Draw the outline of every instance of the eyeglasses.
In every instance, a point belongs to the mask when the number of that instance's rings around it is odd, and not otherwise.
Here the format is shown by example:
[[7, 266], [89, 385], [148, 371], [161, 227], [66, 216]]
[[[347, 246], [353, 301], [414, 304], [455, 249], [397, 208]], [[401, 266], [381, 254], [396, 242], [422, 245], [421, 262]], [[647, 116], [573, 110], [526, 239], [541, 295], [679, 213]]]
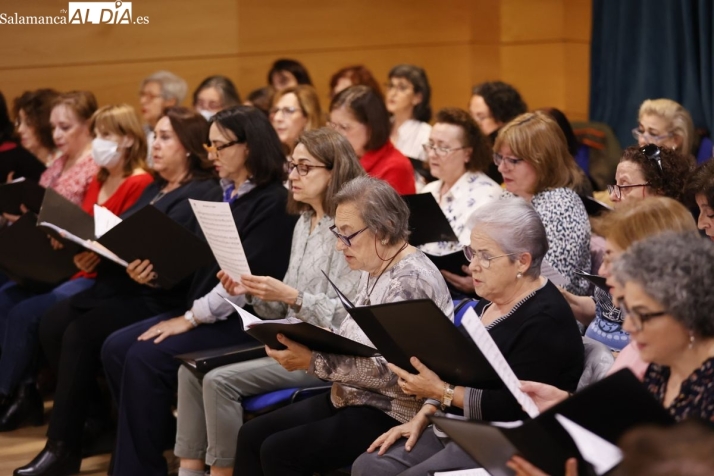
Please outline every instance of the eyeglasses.
[[295, 112], [302, 111], [300, 108], [296, 107], [289, 107], [285, 106], [287, 107], [277, 108], [279, 107], [274, 107], [269, 110], [271, 116], [275, 115], [279, 112], [282, 112], [284, 116], [286, 116], [294, 114]]
[[674, 134], [670, 133], [672, 132], [660, 135], [652, 135], [644, 131], [642, 131], [638, 128], [633, 128], [632, 133], [633, 137], [637, 140], [641, 138], [648, 142], [653, 143], [661, 141], [670, 137]]
[[623, 315], [629, 317], [632, 321], [633, 326], [638, 332], [642, 331], [646, 322], [654, 318], [663, 316], [668, 314], [667, 311], [659, 311], [646, 313], [642, 313], [635, 311], [629, 309], [625, 301], [622, 299], [620, 308]]
[[324, 165], [319, 165], [297, 164], [292, 162], [288, 162], [288, 173], [292, 173], [293, 170], [297, 169], [297, 173], [301, 176], [306, 176], [314, 168], [323, 168], [328, 169], [330, 168]]
[[609, 194], [614, 196], [618, 201], [622, 196], [622, 189], [626, 189], [636, 187], [644, 187], [649, 185], [649, 183], [642, 183], [644, 184], [621, 185], [613, 184], [615, 185], [607, 185], [607, 189]]
[[327, 126], [333, 129], [342, 134], [344, 134], [348, 132], [352, 129], [352, 126], [347, 124], [340, 124], [335, 122], [328, 121]]
[[411, 85], [395, 83], [385, 83], [383, 86], [387, 92], [392, 91], [390, 90], [395, 90], [401, 93], [405, 93], [408, 92], [413, 89]]
[[351, 240], [366, 230], [367, 230], [368, 226], [348, 236], [340, 234], [337, 230], [337, 226], [333, 224], [329, 229], [346, 247], [351, 247]]
[[473, 250], [470, 246], [464, 246], [463, 251], [466, 258], [470, 264], [476, 257], [480, 266], [485, 269], [489, 269], [492, 260], [503, 257], [515, 255], [518, 253], [511, 253], [490, 257], [488, 255], [485, 251], [477, 251]]
[[158, 95], [147, 92], [140, 91], [139, 93], [139, 97], [142, 101], [143, 99], [154, 100], [160, 98], [162, 98], [162, 95]]
[[473, 119], [478, 123], [486, 121], [488, 119], [492, 118], [492, 116], [491, 115], [481, 114], [472, 114]]
[[209, 153], [218, 154], [218, 152], [234, 145], [240, 144], [246, 141], [236, 140], [232, 141], [226, 143], [219, 146], [211, 145], [207, 144], [203, 144], [204, 149]]
[[428, 155], [430, 151], [435, 153], [434, 154], [439, 157], [445, 157], [452, 152], [459, 150], [465, 149], [465, 147], [451, 148], [438, 146], [431, 144], [426, 143], [422, 145], [424, 151]]
[[493, 157], [494, 164], [499, 167], [504, 160], [509, 166], [514, 167], [525, 160], [513, 157], [505, 157], [498, 153], [494, 152]]
[[661, 148], [654, 144], [649, 144], [638, 149], [647, 159], [656, 161], [659, 167], [660, 173], [664, 174], [661, 162]]

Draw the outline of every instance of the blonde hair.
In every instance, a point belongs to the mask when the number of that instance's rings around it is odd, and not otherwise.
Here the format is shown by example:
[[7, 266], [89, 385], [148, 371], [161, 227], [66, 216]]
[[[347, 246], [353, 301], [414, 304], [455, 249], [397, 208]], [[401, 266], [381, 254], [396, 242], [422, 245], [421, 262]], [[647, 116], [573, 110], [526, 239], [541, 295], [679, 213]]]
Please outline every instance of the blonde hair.
[[693, 217], [689, 210], [679, 202], [671, 198], [659, 196], [654, 196], [631, 202], [623, 202], [622, 205], [603, 219], [601, 232], [605, 238], [623, 250], [628, 248], [635, 242], [666, 231], [683, 232], [697, 232], [697, 227]]
[[288, 94], [295, 94], [300, 108], [307, 121], [304, 131], [308, 131], [318, 129], [324, 125], [324, 120], [320, 105], [318, 94], [312, 86], [308, 85], [299, 85], [287, 88], [281, 91], [275, 93], [272, 102], [273, 108], [282, 97]]
[[[146, 162], [147, 152], [147, 141], [139, 119], [133, 107], [126, 104], [104, 106], [96, 111], [91, 120], [91, 129], [132, 138], [133, 144], [127, 149], [124, 158], [124, 177], [130, 176], [137, 167], [148, 171], [148, 166]], [[109, 171], [102, 166], [98, 174], [99, 181], [103, 182], [108, 177]]]
[[661, 98], [662, 99], [648, 99], [643, 102], [640, 107], [638, 117], [640, 121], [644, 115], [654, 115], [659, 117], [666, 121], [668, 125], [668, 132], [681, 138], [681, 145], [676, 149], [685, 155], [691, 154], [694, 140], [694, 125], [690, 113], [681, 105], [673, 100]]
[[520, 114], [500, 130], [494, 144], [494, 151], [498, 151], [504, 145], [508, 146], [515, 157], [522, 159], [535, 168], [537, 178], [535, 189], [530, 192], [536, 194], [548, 189], [565, 187], [573, 189], [579, 184], [581, 180], [577, 165], [569, 153], [565, 137], [559, 125], [548, 115], [540, 111]]

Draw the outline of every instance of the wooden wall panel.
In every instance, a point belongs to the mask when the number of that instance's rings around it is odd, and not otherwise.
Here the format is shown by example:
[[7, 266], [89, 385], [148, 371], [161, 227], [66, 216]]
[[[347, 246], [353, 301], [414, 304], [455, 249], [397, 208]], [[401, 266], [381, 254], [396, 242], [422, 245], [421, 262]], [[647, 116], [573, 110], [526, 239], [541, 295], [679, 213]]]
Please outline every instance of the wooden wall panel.
[[501, 5], [501, 39], [502, 43], [545, 42], [561, 41], [563, 35], [563, 24], [564, 4], [570, 0], [503, 0]]
[[563, 47], [562, 43], [545, 43], [514, 45], [504, 45], [501, 49], [501, 77], [504, 81], [513, 85], [521, 92], [530, 109], [534, 109], [542, 107], [564, 107], [564, 86]]
[[590, 44], [568, 43], [564, 45], [564, 61], [565, 99], [564, 110], [569, 119], [582, 121], [588, 119], [589, 101], [590, 57]]

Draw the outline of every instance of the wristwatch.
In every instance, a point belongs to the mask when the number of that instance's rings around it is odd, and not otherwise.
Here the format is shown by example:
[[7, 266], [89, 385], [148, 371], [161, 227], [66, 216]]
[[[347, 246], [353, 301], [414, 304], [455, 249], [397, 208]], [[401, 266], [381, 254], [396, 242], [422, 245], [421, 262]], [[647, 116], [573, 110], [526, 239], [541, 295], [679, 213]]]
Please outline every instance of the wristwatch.
[[299, 291], [294, 303], [291, 307], [297, 312], [301, 309], [303, 302], [303, 292]]
[[441, 406], [442, 410], [446, 410], [446, 408], [451, 406], [454, 395], [455, 386], [450, 384], [445, 383], [444, 388], [444, 392]]
[[192, 310], [188, 310], [184, 315], [184, 317], [194, 328], [198, 326], [198, 323], [195, 318], [194, 314]]

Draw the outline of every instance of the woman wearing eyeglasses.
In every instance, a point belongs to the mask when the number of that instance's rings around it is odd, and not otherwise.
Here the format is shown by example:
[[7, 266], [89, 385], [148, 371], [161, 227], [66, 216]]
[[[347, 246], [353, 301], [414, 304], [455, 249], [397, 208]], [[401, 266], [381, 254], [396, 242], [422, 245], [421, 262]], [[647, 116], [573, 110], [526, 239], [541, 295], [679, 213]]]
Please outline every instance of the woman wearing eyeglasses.
[[[219, 269], [215, 263], [195, 272], [190, 287], [169, 311], [141, 321], [109, 336], [102, 349], [102, 359], [110, 388], [119, 411], [119, 423], [112, 470], [113, 474], [166, 475], [167, 467], [162, 454], [175, 438], [175, 421], [170, 411], [177, 387], [178, 354], [232, 345], [248, 339], [243, 333], [241, 320], [228, 318], [235, 310], [223, 298], [226, 294], [216, 277]], [[251, 270], [259, 276], [282, 277], [287, 269], [294, 218], [286, 212], [287, 194], [285, 187], [284, 156], [276, 133], [263, 113], [253, 107], [235, 106], [216, 114], [212, 119], [208, 135], [211, 146], [203, 146], [220, 178], [223, 191], [223, 201], [229, 204]], [[142, 262], [132, 275], [139, 282], [146, 282], [153, 272], [150, 263]]]
[[569, 154], [564, 134], [556, 122], [542, 111], [520, 115], [501, 129], [494, 144], [494, 161], [503, 177], [505, 187], [507, 191], [530, 202], [541, 217], [548, 237], [549, 249], [544, 259], [570, 282], [564, 288], [578, 295], [586, 295], [590, 284], [576, 275], [576, 271], [589, 270], [591, 266], [590, 249], [591, 230], [587, 214], [580, 198], [574, 190], [582, 177], [575, 162]]
[[[470, 241], [470, 229], [467, 225], [472, 214], [481, 206], [501, 196], [502, 190], [498, 184], [485, 174], [491, 161], [491, 152], [486, 138], [468, 112], [455, 108], [446, 108], [438, 112], [428, 142], [423, 145], [428, 158], [430, 171], [438, 180], [428, 184], [422, 189], [422, 193], [432, 193], [449, 221], [459, 241], [430, 243], [420, 246], [421, 250], [429, 255], [440, 256], [459, 251]], [[461, 292], [473, 294], [473, 284], [465, 265], [462, 276], [442, 270], [445, 279]]]
[[311, 85], [299, 85], [284, 89], [274, 94], [270, 111], [270, 120], [286, 150], [288, 156], [297, 143], [299, 137], [302, 132], [316, 129], [324, 125], [324, 121], [320, 106], [318, 94]]
[[386, 98], [386, 107], [392, 117], [392, 125], [390, 138], [397, 149], [408, 158], [426, 161], [426, 155], [421, 147], [428, 139], [431, 128], [429, 124], [432, 114], [430, 102], [431, 89], [425, 71], [417, 66], [406, 64], [396, 65], [391, 69], [388, 76], [389, 82], [385, 84]]
[[625, 149], [618, 165], [615, 177], [616, 184], [607, 186], [610, 198], [615, 207], [624, 202], [643, 198], [647, 196], [665, 196], [681, 201], [683, 197], [684, 187], [693, 168], [693, 161], [690, 157], [668, 148], [650, 144], [644, 146], [631, 146]]
[[664, 148], [676, 150], [685, 156], [695, 153], [693, 147], [695, 136], [693, 122], [690, 114], [681, 104], [669, 99], [647, 99], [640, 106], [638, 117], [638, 126], [632, 130], [633, 137], [637, 140], [639, 146], [642, 147], [648, 144], [654, 144]]
[[[469, 268], [474, 289], [483, 298], [474, 309], [518, 378], [544, 382], [569, 392], [574, 392], [583, 369], [584, 353], [582, 341], [570, 308], [556, 286], [540, 275], [541, 264], [549, 248], [545, 229], [537, 212], [522, 199], [511, 197], [482, 205], [474, 214], [470, 243], [464, 250], [470, 262]], [[442, 381], [440, 377], [413, 358], [412, 363], [419, 373], [411, 374], [391, 364], [389, 368], [397, 374], [401, 390], [423, 402], [421, 409], [413, 419], [382, 434], [353, 465], [351, 473], [358, 476], [423, 475], [435, 471], [473, 468], [477, 465], [468, 455], [435, 428], [427, 429], [429, 415], [436, 413], [440, 407], [449, 411], [461, 409], [467, 418], [486, 421], [512, 421], [526, 417], [515, 399], [505, 387], [493, 389], [469, 388]]]

